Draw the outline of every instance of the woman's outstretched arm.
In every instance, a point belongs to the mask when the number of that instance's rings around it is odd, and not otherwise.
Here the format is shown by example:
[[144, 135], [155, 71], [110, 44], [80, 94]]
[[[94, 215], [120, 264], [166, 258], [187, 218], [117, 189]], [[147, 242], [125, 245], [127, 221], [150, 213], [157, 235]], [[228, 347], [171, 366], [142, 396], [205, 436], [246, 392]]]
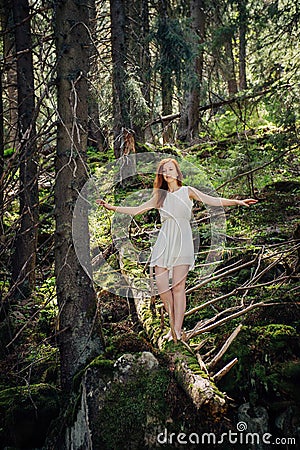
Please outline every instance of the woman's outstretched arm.
[[140, 205], [135, 207], [117, 206], [112, 205], [106, 202], [102, 199], [98, 199], [97, 198], [96, 203], [104, 207], [109, 210], [115, 211], [121, 213], [131, 215], [135, 215], [143, 213], [151, 209], [156, 207], [156, 199], [154, 195], [151, 199], [145, 202]]
[[232, 206], [236, 205], [245, 206], [249, 207], [251, 205], [257, 203], [258, 200], [252, 199], [246, 199], [242, 200], [234, 199], [229, 199], [218, 197], [214, 197], [203, 193], [197, 189], [193, 187], [189, 187], [189, 197], [195, 200], [200, 201], [201, 201], [206, 204], [212, 206]]

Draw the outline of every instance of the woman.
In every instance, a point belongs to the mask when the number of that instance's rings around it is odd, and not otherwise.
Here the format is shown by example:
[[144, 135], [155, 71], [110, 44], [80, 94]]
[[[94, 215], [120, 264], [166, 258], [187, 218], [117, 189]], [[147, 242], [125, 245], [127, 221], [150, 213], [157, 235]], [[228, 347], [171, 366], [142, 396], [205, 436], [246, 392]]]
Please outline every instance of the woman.
[[[182, 327], [186, 306], [185, 286], [187, 274], [194, 264], [194, 248], [190, 223], [193, 200], [200, 201], [211, 206], [229, 206], [233, 205], [248, 206], [257, 202], [257, 200], [251, 199], [242, 200], [218, 198], [202, 193], [198, 189], [187, 186], [182, 186], [183, 177], [178, 163], [175, 159], [169, 158], [161, 161], [158, 166], [154, 184], [153, 195], [150, 200], [136, 207], [117, 207], [108, 203], [101, 199], [95, 200], [98, 204], [103, 206], [107, 209], [121, 213], [132, 215], [140, 214], [154, 208], [159, 208], [162, 225], [156, 242], [153, 249], [150, 263], [155, 269], [155, 276], [157, 288], [166, 310], [169, 314], [171, 329], [164, 339], [181, 339]], [[170, 274], [173, 281], [169, 287]]]

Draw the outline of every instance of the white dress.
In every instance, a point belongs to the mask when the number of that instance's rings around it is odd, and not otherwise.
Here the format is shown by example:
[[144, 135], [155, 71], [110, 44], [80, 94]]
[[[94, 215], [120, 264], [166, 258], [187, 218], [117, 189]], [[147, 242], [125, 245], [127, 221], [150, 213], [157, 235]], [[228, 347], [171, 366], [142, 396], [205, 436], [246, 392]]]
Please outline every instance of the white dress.
[[189, 265], [189, 270], [194, 267], [194, 251], [193, 236], [190, 222], [192, 217], [192, 210], [193, 202], [189, 197], [188, 186], [183, 186], [173, 192], [168, 192], [162, 206], [159, 210], [162, 225], [155, 244], [153, 248], [150, 262], [150, 266], [157, 266], [170, 269], [175, 266], [182, 265]]

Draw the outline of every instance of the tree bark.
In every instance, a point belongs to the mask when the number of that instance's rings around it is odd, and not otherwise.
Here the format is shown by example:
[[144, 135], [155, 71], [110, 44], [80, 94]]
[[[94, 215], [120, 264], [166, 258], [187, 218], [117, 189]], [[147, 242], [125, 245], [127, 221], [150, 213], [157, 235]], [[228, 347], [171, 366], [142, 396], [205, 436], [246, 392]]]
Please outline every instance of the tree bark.
[[[162, 116], [168, 115], [172, 113], [172, 102], [174, 83], [172, 77], [172, 73], [167, 63], [163, 63], [168, 53], [168, 49], [164, 43], [164, 41], [161, 41], [160, 50], [160, 57], [161, 63], [160, 67], [161, 87], [162, 109]], [[167, 22], [169, 18], [170, 10], [170, 4], [169, 0], [162, 0], [158, 5], [158, 13], [160, 17], [160, 27], [157, 34], [163, 34], [164, 30], [167, 26]], [[163, 121], [163, 130], [162, 135], [164, 144], [173, 141], [173, 135], [172, 124]]]
[[[130, 71], [129, 75], [133, 82], [139, 84], [140, 88], [140, 93], [147, 106], [150, 102], [150, 54], [148, 37], [149, 35], [149, 9], [148, 0], [134, 0], [130, 2], [126, 2], [126, 31], [127, 49]], [[149, 116], [145, 110], [140, 110], [134, 102], [130, 102], [130, 111], [133, 118], [132, 129], [134, 130], [137, 142], [145, 142], [145, 131], [143, 127], [143, 123]]]
[[[4, 165], [4, 128], [3, 105], [3, 93], [2, 82], [3, 74], [1, 69], [0, 71], [0, 235], [1, 237], [4, 233], [3, 220], [3, 212], [4, 214], [3, 205], [3, 197], [4, 199], [3, 191], [3, 187]], [[1, 293], [0, 295], [0, 301], [1, 299]]]
[[[59, 323], [60, 335], [59, 343], [61, 367], [61, 382], [64, 393], [71, 389], [72, 378], [85, 364], [102, 351], [101, 329], [97, 318], [96, 295], [90, 278], [77, 259], [72, 238], [72, 223], [74, 206], [80, 191], [87, 179], [86, 154], [88, 110], [87, 99], [88, 95], [87, 76], [89, 68], [90, 45], [88, 4], [73, 0], [55, 2], [55, 32], [58, 63], [57, 71], [58, 105], [59, 119], [57, 137], [55, 204], [56, 231], [55, 236], [55, 268], [58, 304], [60, 312], [60, 319]], [[76, 219], [76, 227], [82, 234], [81, 249], [86, 258], [86, 263], [89, 267], [89, 248], [87, 212], [87, 208], [83, 207], [81, 213]]]
[[18, 122], [20, 146], [20, 155], [19, 159], [20, 169], [20, 225], [15, 242], [15, 251], [13, 259], [12, 278], [13, 283], [17, 286], [19, 295], [28, 296], [35, 287], [35, 275], [37, 243], [38, 209], [38, 170], [36, 142], [34, 85], [33, 63], [31, 37], [30, 14], [28, 0], [13, 0], [12, 4], [15, 28], [15, 43], [17, 55], [18, 112]]
[[[172, 75], [163, 69], [162, 68], [161, 75], [161, 82], [162, 104], [162, 116], [168, 115], [172, 113], [172, 106], [173, 86]], [[162, 134], [163, 140], [163, 144], [167, 143], [172, 142], [173, 138], [173, 134], [172, 125], [169, 121], [162, 121], [163, 125], [163, 130]]]
[[127, 45], [125, 37], [126, 16], [125, 9], [125, 0], [110, 0], [111, 32], [111, 44], [113, 71], [112, 70], [113, 86], [113, 119], [114, 123], [113, 127], [114, 137], [114, 149], [115, 157], [118, 158], [122, 155], [122, 128], [130, 129], [131, 128], [129, 107], [126, 84], [127, 78], [126, 70], [127, 60]]
[[[224, 15], [226, 18], [226, 5], [224, 5], [220, 2], [216, 2], [214, 8], [215, 8], [214, 13], [217, 31], [221, 33], [221, 39], [216, 52], [215, 56], [215, 60], [217, 65], [220, 69], [224, 80], [227, 84], [229, 96], [231, 96], [238, 92], [237, 82], [236, 78], [235, 67], [235, 62], [233, 52], [233, 30], [230, 23], [224, 23]], [[222, 55], [221, 51], [221, 47], [223, 47], [224, 51]]]
[[15, 52], [16, 54], [15, 42], [14, 22], [12, 8], [12, 0], [1, 0], [1, 20], [2, 30], [6, 32], [3, 33], [3, 91], [6, 95], [6, 99], [8, 104], [8, 110], [5, 115], [7, 120], [5, 141], [8, 146], [17, 147], [18, 141], [17, 131], [18, 125], [18, 104], [17, 99], [18, 95], [17, 86], [17, 70]]
[[246, 44], [247, 22], [247, 0], [241, 0], [238, 2], [239, 12], [239, 90], [243, 90], [247, 88], [246, 67]]
[[91, 46], [91, 55], [90, 59], [91, 63], [90, 77], [91, 81], [89, 88], [88, 113], [88, 139], [87, 146], [92, 147], [99, 153], [108, 152], [108, 137], [105, 132], [101, 127], [99, 117], [99, 109], [97, 96], [95, 90], [92, 86], [94, 81], [97, 80], [97, 74], [101, 69], [100, 64], [98, 64], [97, 39], [96, 37], [97, 33], [97, 18], [95, 0], [88, 0], [89, 8], [90, 31], [93, 39], [93, 43]]
[[224, 47], [225, 45], [226, 64], [224, 69], [223, 72], [224, 77], [227, 82], [229, 96], [235, 95], [238, 91], [236, 76], [235, 71], [235, 65], [233, 53], [232, 43], [232, 39], [230, 38], [225, 42]]
[[[201, 94], [201, 90], [203, 66], [203, 52], [202, 48], [199, 48], [193, 64], [192, 73], [188, 73], [187, 77], [193, 81], [189, 81], [190, 88], [186, 95], [187, 99], [186, 104], [184, 105], [179, 126], [179, 132], [178, 136], [179, 140], [190, 142], [198, 136], [199, 128], [199, 111]], [[205, 4], [204, 0], [191, 0], [190, 5], [191, 26], [195, 36], [197, 36], [197, 42], [198, 46], [204, 42], [205, 36]]]
[[149, 19], [149, 9], [148, 0], [140, 0], [141, 25], [140, 29], [142, 38], [142, 45], [140, 46], [140, 50], [139, 57], [141, 70], [142, 92], [145, 99], [148, 105], [150, 104], [150, 72], [151, 68], [150, 63], [151, 63], [149, 43], [148, 38], [150, 30]]

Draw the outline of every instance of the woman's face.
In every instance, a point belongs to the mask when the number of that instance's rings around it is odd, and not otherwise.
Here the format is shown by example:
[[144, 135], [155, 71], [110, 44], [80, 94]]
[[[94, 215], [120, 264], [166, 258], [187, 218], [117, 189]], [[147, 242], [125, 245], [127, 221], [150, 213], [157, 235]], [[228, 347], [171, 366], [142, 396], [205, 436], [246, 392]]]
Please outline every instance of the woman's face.
[[162, 169], [162, 173], [164, 177], [164, 179], [168, 182], [170, 182], [175, 179], [176, 181], [178, 177], [178, 175], [177, 170], [175, 164], [172, 162], [168, 162], [166, 163], [165, 163]]

